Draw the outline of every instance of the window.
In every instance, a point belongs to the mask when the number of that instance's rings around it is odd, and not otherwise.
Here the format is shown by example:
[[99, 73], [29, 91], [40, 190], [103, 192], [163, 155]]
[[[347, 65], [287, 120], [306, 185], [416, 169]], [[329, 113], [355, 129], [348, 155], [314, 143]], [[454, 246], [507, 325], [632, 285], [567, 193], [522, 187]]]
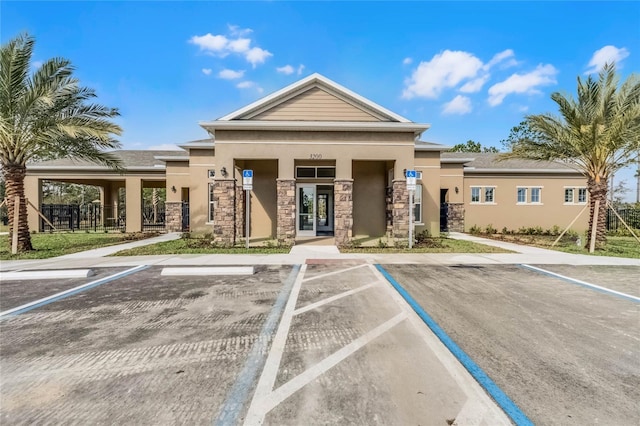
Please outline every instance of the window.
[[486, 187], [471, 187], [471, 203], [478, 204], [495, 204], [495, 186], [488, 186]]
[[517, 188], [517, 203], [526, 203], [527, 201], [527, 188]]
[[587, 201], [587, 188], [583, 187], [564, 187], [564, 204], [585, 204]]
[[214, 184], [210, 183], [209, 186], [209, 193], [208, 214], [208, 222], [213, 222], [214, 220]]
[[531, 203], [541, 203], [541, 188], [537, 187], [533, 187], [535, 188], [531, 188]]
[[422, 223], [422, 214], [421, 216], [422, 208], [421, 210], [422, 202], [422, 185], [417, 184], [419, 185], [416, 185], [416, 189], [414, 192], [414, 223]]
[[480, 201], [480, 187], [472, 187], [471, 190], [471, 202], [474, 203], [479, 203]]
[[574, 191], [574, 189], [572, 188], [565, 188], [564, 198], [564, 202], [567, 203], [573, 203]]
[[578, 188], [578, 203], [586, 203], [587, 199], [587, 188]]
[[296, 178], [335, 178], [335, 167], [296, 167]]

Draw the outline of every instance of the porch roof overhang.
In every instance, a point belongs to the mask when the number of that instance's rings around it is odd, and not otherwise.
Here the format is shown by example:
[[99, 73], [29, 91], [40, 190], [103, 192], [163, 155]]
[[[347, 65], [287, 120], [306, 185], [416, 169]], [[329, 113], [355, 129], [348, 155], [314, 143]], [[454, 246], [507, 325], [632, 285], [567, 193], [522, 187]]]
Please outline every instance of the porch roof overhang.
[[214, 135], [216, 130], [263, 130], [308, 131], [351, 132], [361, 131], [382, 132], [412, 132], [417, 137], [425, 131], [430, 128], [430, 124], [423, 123], [401, 122], [361, 122], [339, 121], [272, 121], [234, 120], [230, 121], [216, 120], [199, 122], [200, 125], [211, 134]]

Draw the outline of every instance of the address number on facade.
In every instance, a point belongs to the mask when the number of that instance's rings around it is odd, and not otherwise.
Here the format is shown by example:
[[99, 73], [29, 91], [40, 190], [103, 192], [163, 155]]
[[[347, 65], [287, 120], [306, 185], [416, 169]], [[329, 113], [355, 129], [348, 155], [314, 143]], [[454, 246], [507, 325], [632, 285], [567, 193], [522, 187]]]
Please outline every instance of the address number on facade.
[[318, 153], [311, 153], [309, 157], [312, 160], [321, 160], [322, 158], [322, 154]]

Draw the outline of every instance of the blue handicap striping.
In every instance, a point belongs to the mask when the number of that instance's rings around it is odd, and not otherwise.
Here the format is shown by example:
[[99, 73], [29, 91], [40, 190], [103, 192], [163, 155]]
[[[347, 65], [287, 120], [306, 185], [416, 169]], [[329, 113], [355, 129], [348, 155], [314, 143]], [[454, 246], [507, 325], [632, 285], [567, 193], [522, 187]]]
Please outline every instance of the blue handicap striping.
[[432, 331], [484, 389], [510, 418], [517, 425], [533, 425], [533, 423], [522, 411], [499, 387], [445, 332], [424, 310], [412, 297], [381, 265], [375, 264], [376, 267], [398, 292]]

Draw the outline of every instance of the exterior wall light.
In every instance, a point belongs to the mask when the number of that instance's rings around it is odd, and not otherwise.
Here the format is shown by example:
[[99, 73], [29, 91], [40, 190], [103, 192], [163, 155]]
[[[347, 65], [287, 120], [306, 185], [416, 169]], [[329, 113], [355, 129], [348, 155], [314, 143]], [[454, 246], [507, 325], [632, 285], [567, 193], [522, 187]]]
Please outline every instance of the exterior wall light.
[[459, 193], [459, 189], [456, 185], [455, 189], [455, 193], [458, 194]]
[[227, 172], [226, 167], [223, 166], [220, 171], [221, 171], [221, 173], [223, 177], [227, 177], [228, 173]]
[[176, 193], [176, 188], [177, 187], [173, 186], [172, 185], [171, 190], [173, 193]]

